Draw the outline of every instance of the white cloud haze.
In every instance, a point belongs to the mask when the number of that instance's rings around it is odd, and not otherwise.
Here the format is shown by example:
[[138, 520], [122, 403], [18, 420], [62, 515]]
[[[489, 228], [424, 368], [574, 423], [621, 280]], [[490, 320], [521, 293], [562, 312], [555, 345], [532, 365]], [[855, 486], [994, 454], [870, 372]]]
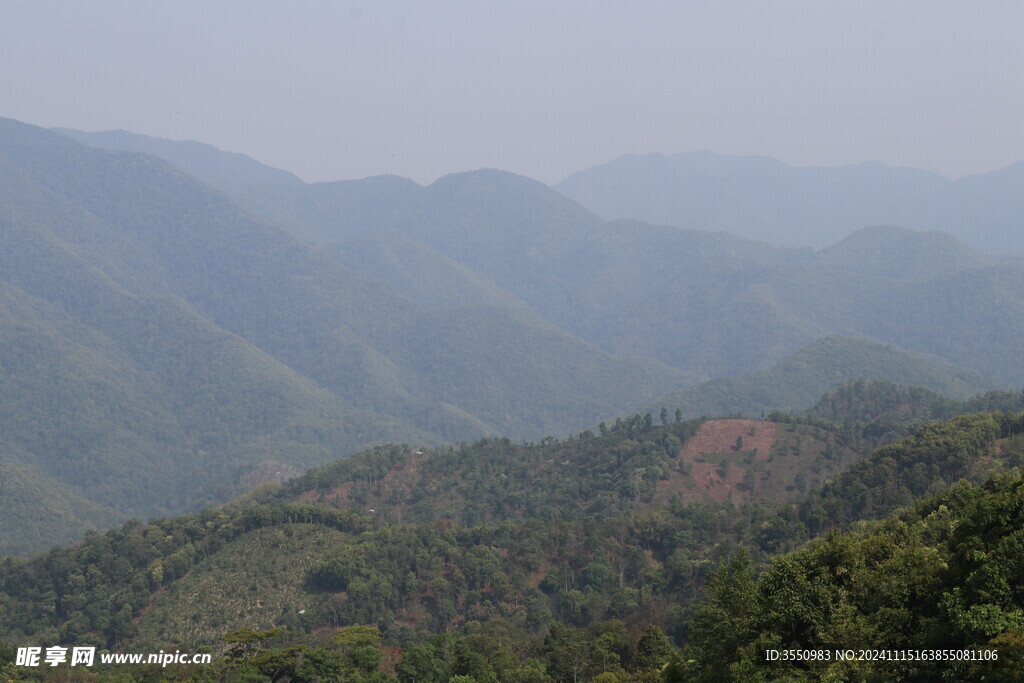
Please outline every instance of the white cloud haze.
[[40, 125], [96, 130], [120, 128], [159, 137], [201, 140], [294, 172], [311, 182], [394, 172], [427, 183], [441, 174], [481, 167], [503, 168], [553, 183], [573, 171], [628, 153], [675, 152], [706, 148], [725, 153], [768, 154], [794, 164], [836, 164], [875, 160], [930, 169], [953, 177], [995, 169], [1024, 158], [1024, 137], [1020, 130], [1024, 54], [1019, 37], [1024, 5], [1014, 2], [713, 2], [401, 2], [134, 1], [54, 2], [0, 0], [0, 115]]

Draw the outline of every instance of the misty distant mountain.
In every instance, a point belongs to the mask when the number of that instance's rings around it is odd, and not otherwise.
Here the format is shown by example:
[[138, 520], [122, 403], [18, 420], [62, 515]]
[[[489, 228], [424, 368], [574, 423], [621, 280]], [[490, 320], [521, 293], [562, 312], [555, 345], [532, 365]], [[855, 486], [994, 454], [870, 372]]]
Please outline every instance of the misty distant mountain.
[[[501, 434], [524, 440], [566, 434], [712, 377], [728, 378], [766, 371], [801, 349], [833, 335], [874, 339], [976, 372], [963, 380], [973, 388], [1024, 383], [1024, 367], [1006, 360], [1024, 357], [1024, 271], [1017, 262], [985, 257], [946, 233], [879, 226], [849, 232], [825, 249], [779, 247], [726, 233], [621, 220], [609, 222], [540, 182], [501, 171], [481, 170], [447, 176], [425, 187], [397, 176], [317, 184], [247, 182], [243, 171], [212, 183], [149, 154], [96, 149], [32, 126], [2, 120], [0, 128], [0, 327], [6, 383], [0, 385], [0, 424], [6, 436], [0, 458], [18, 469], [20, 481], [50, 481], [98, 509], [81, 508], [78, 531], [96, 525], [102, 510], [141, 516], [174, 512], [226, 499], [247, 486], [383, 441], [431, 444]], [[941, 389], [913, 373], [917, 356], [897, 354], [883, 375]], [[847, 378], [848, 353], [823, 354], [817, 381]], [[808, 389], [756, 405], [791, 406], [817, 397]], [[199, 485], [189, 475], [199, 467], [206, 473]]]
[[[272, 225], [254, 219], [226, 196], [153, 156], [88, 148], [61, 135], [9, 120], [0, 120], [0, 428], [4, 437], [0, 457], [25, 485], [3, 495], [19, 505], [4, 512], [9, 516], [51, 504], [36, 495], [49, 482], [83, 501], [67, 507], [66, 529], [42, 524], [26, 530], [5, 521], [0, 548], [40, 547], [101, 524], [105, 514], [146, 517], [217, 503], [264, 479], [278, 479], [372, 443], [399, 442], [430, 444], [500, 433], [530, 439], [569, 432], [698, 378], [650, 359], [619, 358], [561, 329], [497, 290], [437, 307], [415, 301], [382, 278], [364, 274]], [[424, 268], [451, 266], [463, 280], [438, 285], [438, 293], [472, 286], [479, 278], [436, 253]]]
[[[1023, 324], [1016, 311], [1024, 312], [1024, 271], [1017, 265], [985, 257], [946, 233], [881, 226], [860, 229], [824, 250], [778, 247], [718, 232], [658, 226], [629, 220], [606, 222], [536, 181], [502, 172], [485, 170], [448, 176], [426, 187], [394, 177], [294, 186], [234, 186], [228, 192], [251, 211], [325, 245], [340, 260], [370, 277], [409, 283], [422, 279], [418, 294], [422, 303], [447, 307], [452, 288], [446, 294], [427, 283], [460, 281], [461, 296], [493, 301], [500, 289], [558, 326], [619, 356], [647, 357], [700, 375], [726, 377], [765, 369], [816, 339], [835, 334], [879, 339], [904, 348], [940, 357], [1007, 384], [1024, 383], [1024, 369], [1004, 360], [1024, 353]], [[391, 240], [403, 246], [383, 259], [366, 253], [367, 244]], [[979, 329], [994, 332], [981, 341]], [[381, 196], [380, 211], [371, 210]], [[451, 261], [437, 262], [439, 253]]]
[[553, 187], [607, 219], [630, 218], [691, 228], [722, 231], [777, 244], [823, 248], [862, 226], [884, 224], [920, 230], [943, 230], [984, 253], [1024, 253], [1024, 242], [1018, 230], [1024, 215], [1024, 162], [997, 171], [952, 181], [932, 172], [871, 163], [834, 167], [795, 167], [768, 157], [723, 155], [704, 151], [670, 155], [630, 155], [573, 174]]
[[[991, 173], [977, 174], [953, 181], [933, 172], [872, 162], [834, 167], [797, 167], [766, 156], [721, 155], [706, 150], [679, 154], [628, 155], [571, 175], [552, 187], [605, 219], [635, 219], [651, 223], [722, 232], [777, 245], [826, 247], [865, 225], [893, 225], [920, 231], [941, 230], [984, 253], [1024, 255], [1024, 240], [1016, 230], [1024, 216], [1024, 161]], [[410, 180], [395, 175], [305, 186], [295, 174], [263, 164], [243, 154], [225, 152], [203, 142], [169, 140], [122, 131], [85, 132], [63, 128], [51, 129], [95, 148], [148, 153], [160, 157], [197, 178], [214, 184], [261, 211], [262, 217], [315, 241], [340, 239], [335, 226], [322, 229], [341, 213], [357, 221], [361, 212], [373, 212], [372, 225], [403, 223], [408, 227], [409, 196], [431, 194]], [[297, 193], [274, 192], [278, 185], [308, 188]]]
[[292, 173], [265, 165], [244, 154], [223, 151], [211, 145], [191, 140], [177, 141], [137, 134], [122, 130], [88, 132], [65, 128], [50, 129], [92, 147], [116, 151], [127, 151], [151, 154], [162, 158], [184, 171], [200, 179], [215, 182], [237, 182], [279, 184], [295, 184], [303, 182]]
[[[763, 369], [814, 340], [833, 334], [879, 339], [905, 349], [936, 356], [1009, 384], [1024, 382], [1024, 367], [1005, 359], [1022, 357], [1024, 346], [1018, 342], [1024, 310], [1024, 270], [1017, 266], [990, 263], [981, 257], [961, 259], [963, 247], [941, 235], [925, 233], [907, 241], [902, 229], [872, 228], [833, 251], [807, 254], [807, 259], [766, 265], [735, 258], [722, 258], [696, 269], [682, 269], [656, 289], [623, 309], [593, 320], [595, 341], [615, 353], [642, 352], [676, 367], [699, 368], [703, 375], [727, 377]], [[889, 245], [893, 262], [913, 264], [914, 277], [894, 277], [877, 274], [883, 266], [871, 256], [876, 249], [862, 249], [864, 242]], [[931, 254], [935, 259], [927, 264], [920, 261], [922, 254]], [[858, 264], [854, 255], [858, 249], [865, 255]]]
[[[609, 223], [537, 181], [506, 172], [485, 169], [443, 177], [427, 187], [392, 176], [298, 186], [233, 186], [226, 190], [250, 212], [327, 247], [340, 260], [374, 278], [402, 269], [415, 273], [429, 257], [416, 248], [443, 255], [453, 263], [477, 273], [479, 286], [500, 288], [552, 322], [586, 338], [595, 338], [592, 321], [646, 296], [680, 271], [705, 267], [709, 263], [732, 258], [763, 266], [807, 260], [811, 251], [780, 248], [727, 235], [627, 222]], [[383, 270], [378, 258], [361, 258], [368, 242], [402, 242], [401, 254], [393, 252]]]
[[[873, 338], [948, 360], [1005, 383], [1024, 382], [1024, 370], [1004, 360], [1024, 353], [1018, 312], [1024, 293], [1020, 263], [982, 256], [959, 240], [941, 232], [877, 226], [884, 214], [908, 220], [909, 210], [950, 183], [935, 174], [871, 164], [838, 168], [796, 169], [771, 159], [696, 153], [692, 155], [628, 157], [577, 176], [616, 176], [621, 165], [634, 171], [623, 176], [634, 188], [644, 188], [644, 168], [654, 168], [649, 192], [687, 199], [696, 224], [711, 203], [722, 210], [748, 206], [750, 220], [782, 220], [790, 214], [765, 211], [767, 200], [801, 215], [827, 249], [780, 247], [720, 232], [654, 225], [633, 220], [606, 221], [539, 182], [509, 173], [483, 170], [447, 176], [426, 187], [394, 176], [315, 184], [220, 183], [220, 187], [251, 214], [325, 248], [334, 258], [379, 285], [399, 291], [424, 306], [491, 305], [532, 311], [558, 327], [617, 356], [651, 358], [698, 375], [725, 377], [763, 370], [815, 340], [833, 334]], [[700, 178], [703, 191], [680, 194], [657, 178]], [[839, 228], [825, 219], [842, 214], [849, 227], [830, 241], [825, 236]], [[995, 193], [1013, 189], [1008, 174], [996, 174]], [[981, 176], [959, 185], [981, 187]], [[743, 202], [728, 193], [744, 191]], [[601, 194], [614, 198], [614, 186]]]
[[925, 279], [958, 271], [995, 265], [992, 259], [982, 256], [948, 234], [937, 231], [920, 232], [888, 226], [870, 226], [854, 232], [836, 244], [820, 251], [814, 261], [819, 267], [850, 271], [864, 275], [900, 279]]

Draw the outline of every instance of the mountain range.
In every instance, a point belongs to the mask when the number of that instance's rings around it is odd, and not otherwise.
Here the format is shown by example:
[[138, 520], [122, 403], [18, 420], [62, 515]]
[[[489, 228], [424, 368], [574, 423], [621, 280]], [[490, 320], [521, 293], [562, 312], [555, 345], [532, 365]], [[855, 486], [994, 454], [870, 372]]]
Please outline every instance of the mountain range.
[[[408, 441], [427, 444], [504, 433], [533, 438], [581, 426], [689, 381], [690, 374], [650, 360], [617, 358], [561, 330], [527, 310], [483, 304], [446, 309], [426, 307], [277, 228], [253, 218], [224, 195], [153, 156], [94, 150], [47, 131], [8, 120], [0, 123], [0, 286], [3, 344], [3, 460], [123, 515], [167, 514], [219, 501], [263, 478], [281, 478], [371, 443]], [[71, 539], [44, 535], [34, 543]]]
[[[1024, 382], [1024, 372], [1002, 362], [1020, 352], [1010, 333], [1024, 287], [1017, 262], [980, 254], [947, 233], [854, 223], [857, 229], [823, 250], [779, 247], [718, 232], [653, 225], [630, 220], [605, 221], [532, 180], [495, 170], [447, 176], [426, 187], [395, 176], [316, 184], [221, 182], [219, 186], [250, 212], [328, 250], [337, 258], [373, 279], [401, 283], [427, 303], [442, 303], [452, 290], [486, 301], [522, 302], [538, 314], [575, 335], [615, 354], [649, 358], [705, 376], [729, 376], [766, 368], [814, 340], [832, 334], [871, 338], [939, 357], [1008, 383]], [[986, 336], [980, 356], [975, 332], [994, 326], [1002, 331]], [[434, 286], [449, 291], [431, 301]], [[477, 275], [470, 286], [466, 268]], [[98, 136], [90, 144], [106, 144]]]
[[775, 246], [726, 234], [622, 220], [609, 222], [537, 181], [488, 169], [445, 177], [426, 187], [397, 177], [310, 184], [249, 159], [195, 143], [176, 143], [120, 132], [112, 134], [59, 133], [4, 119], [0, 124], [0, 334], [4, 335], [0, 408], [3, 463], [82, 500], [71, 520], [7, 541], [10, 553], [67, 540], [116, 516], [171, 514], [226, 500], [262, 480], [280, 480], [368, 445], [389, 442], [435, 445], [496, 435], [533, 440], [583, 429], [708, 380], [766, 371], [806, 346], [833, 335], [869, 340], [833, 345], [801, 387], [745, 404], [721, 402], [719, 384], [704, 384], [706, 397], [693, 403], [696, 414], [797, 408], [855, 373], [890, 378], [893, 363], [849, 358], [899, 355], [908, 368], [920, 360], [939, 375], [907, 370], [906, 379], [958, 395], [1024, 381], [1024, 369], [1004, 361], [1024, 353], [1024, 272], [1014, 263], [984, 256], [943, 233], [880, 227], [862, 229], [824, 250]]
[[[772, 678], [1019, 679], [1024, 668], [1021, 514], [1024, 504], [1024, 393], [1001, 390], [1024, 380], [1024, 271], [1019, 261], [967, 245], [949, 232], [861, 224], [815, 247], [780, 246], [722, 232], [641, 222], [635, 215], [610, 221], [537, 181], [491, 169], [455, 174], [425, 186], [395, 176], [310, 185], [286, 172], [198, 143], [40, 128], [0, 118], [0, 555], [0, 678], [49, 680], [125, 674], [103, 664], [89, 672], [20, 666], [14, 647], [95, 646], [100, 652], [211, 651], [208, 665], [139, 666], [131, 674], [154, 680], [552, 681], [753, 680]], [[998, 662], [772, 662], [763, 652], [809, 646], [998, 653]], [[851, 196], [878, 183], [874, 168], [848, 169]], [[996, 197], [1009, 186], [1004, 175], [972, 186], [976, 196]], [[732, 179], [732, 161], [704, 160]]]
[[897, 225], [914, 230], [942, 230], [984, 253], [1024, 255], [1024, 243], [1019, 232], [1020, 218], [1024, 213], [1024, 161], [999, 170], [952, 180], [934, 173], [908, 167], [894, 167], [875, 162], [835, 167], [795, 167], [769, 157], [715, 154], [706, 150], [679, 154], [630, 155], [572, 174], [552, 187], [608, 219], [627, 218], [691, 228], [723, 231], [753, 239], [794, 246], [825, 247], [865, 225]]

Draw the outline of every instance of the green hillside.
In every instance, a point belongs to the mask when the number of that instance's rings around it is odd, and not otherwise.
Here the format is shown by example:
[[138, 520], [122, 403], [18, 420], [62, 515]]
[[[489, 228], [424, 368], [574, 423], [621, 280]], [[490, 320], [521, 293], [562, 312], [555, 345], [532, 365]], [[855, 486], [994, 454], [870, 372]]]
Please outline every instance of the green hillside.
[[[659, 668], [674, 658], [674, 648], [660, 632], [683, 638], [684, 650], [669, 670], [743, 678], [755, 652], [775, 644], [821, 642], [842, 631], [851, 647], [899, 647], [901, 633], [923, 648], [943, 637], [927, 620], [940, 613], [953, 642], [1011, 647], [1017, 603], [1011, 589], [991, 592], [1012, 582], [1011, 532], [992, 523], [993, 505], [1012, 516], [1019, 485], [1015, 475], [1001, 475], [979, 490], [962, 482], [890, 522], [829, 536], [769, 566], [758, 587], [736, 547], [743, 547], [756, 565], [817, 535], [890, 513], [895, 507], [966, 478], [982, 482], [994, 470], [1021, 466], [1021, 416], [987, 412], [928, 425], [907, 440], [884, 447], [823, 488], [808, 491], [794, 503], [645, 505], [628, 489], [612, 497], [598, 493], [612, 472], [634, 469], [652, 445], [673, 436], [685, 445], [703, 438], [693, 422], [648, 427], [643, 417], [617, 426], [607, 434], [522, 448], [518, 456], [508, 443], [492, 441], [427, 457], [399, 449], [377, 450], [217, 511], [125, 526], [31, 559], [0, 563], [0, 607], [5, 615], [1, 640], [13, 643], [62, 642], [128, 649], [215, 647], [217, 672], [297, 670], [309, 659], [337, 677], [360, 668], [405, 680], [424, 667], [450, 671], [496, 672], [530, 668], [553, 679], [614, 674], [618, 680], [642, 680], [645, 667]], [[550, 515], [511, 505], [518, 479], [495, 471], [499, 463], [521, 464], [538, 475], [519, 478], [539, 501], [547, 495]], [[409, 516], [426, 515], [425, 523], [388, 521], [386, 510], [366, 509], [364, 495], [407, 496]], [[834, 438], [863, 439], [855, 427], [794, 420], [777, 428], [833, 430]], [[575, 452], [585, 455], [544, 493], [535, 484], [554, 481], [542, 468]], [[312, 503], [310, 483], [338, 504], [347, 496], [359, 514]], [[772, 601], [777, 585], [791, 586], [786, 595], [834, 596], [826, 600]], [[472, 507], [491, 506], [493, 522], [484, 526], [466, 517]], [[417, 468], [413, 478], [435, 489], [408, 488], [392, 473]], [[506, 484], [486, 490], [465, 476], [475, 470]], [[425, 507], [416, 512], [417, 500], [450, 501], [452, 516]], [[907, 600], [908, 581], [928, 589], [928, 600]], [[366, 638], [364, 658], [353, 655], [357, 625]], [[815, 570], [822, 561], [849, 568], [847, 573]], [[421, 466], [433, 460], [448, 462], [447, 469], [428, 471]], [[982, 543], [994, 557], [979, 556], [971, 543]], [[759, 595], [739, 604], [726, 596]], [[617, 499], [625, 505], [617, 510], [600, 504]], [[487, 451], [503, 449], [502, 458], [487, 458]], [[494, 506], [504, 488], [512, 495]], [[813, 624], [834, 624], [810, 634]], [[699, 601], [707, 581], [710, 598]], [[896, 623], [882, 616], [906, 615]]]
[[[4, 278], [0, 291], [4, 342], [0, 365], [5, 377], [0, 393], [6, 456], [72, 488], [77, 494], [120, 511], [124, 516], [174, 513], [225, 499], [251, 485], [255, 471], [304, 468], [377, 441], [433, 438], [392, 418], [356, 410], [237, 336], [218, 328], [176, 296], [131, 294], [51, 233], [10, 229], [2, 231]], [[49, 547], [54, 540], [44, 536], [30, 539], [35, 548]], [[28, 531], [5, 525], [5, 541]], [[192, 473], [201, 466], [207, 475], [197, 483]]]
[[[1024, 597], [1021, 592], [1020, 511], [1024, 498], [1024, 484], [1018, 475], [995, 476], [981, 487], [964, 483], [920, 500], [910, 508], [883, 521], [848, 533], [833, 535], [776, 561], [754, 581], [749, 566], [738, 558], [710, 584], [711, 599], [697, 607], [686, 628], [691, 637], [678, 659], [670, 666], [670, 680], [754, 680], [766, 676], [803, 680], [843, 679], [874, 680], [1018, 680], [1024, 673], [1024, 650], [1021, 639]], [[949, 659], [920, 659], [898, 654], [864, 661], [839, 661], [835, 647], [882, 652], [961, 651]], [[764, 649], [830, 650], [828, 660], [765, 662]]]
[[900, 385], [887, 380], [867, 380], [859, 378], [844, 383], [822, 397], [806, 414], [835, 422], [859, 422], [883, 421], [912, 423], [947, 418], [962, 407], [962, 403], [925, 388]]
[[642, 412], [657, 411], [664, 407], [671, 413], [678, 409], [686, 416], [743, 414], [756, 416], [778, 410], [799, 412], [812, 407], [819, 398], [838, 384], [860, 378], [883, 380], [926, 388], [948, 397], [964, 399], [993, 387], [993, 383], [972, 371], [940, 363], [877, 341], [837, 336], [831, 336], [818, 340], [785, 359], [768, 370], [732, 378], [711, 380], [661, 398], [641, 408]]
[[68, 488], [52, 480], [45, 479], [9, 462], [0, 461], [0, 508], [5, 511], [5, 526], [0, 536], [0, 555], [22, 555], [38, 549], [42, 538], [54, 545], [66, 545], [79, 539], [88, 531], [102, 531], [119, 522], [120, 516], [115, 510], [98, 505], [76, 495]]
[[963, 400], [953, 399], [922, 387], [900, 385], [887, 380], [868, 381], [861, 378], [844, 383], [825, 395], [804, 414], [834, 422], [870, 422], [882, 425], [899, 423], [914, 425], [933, 420], [946, 419], [955, 415], [989, 411], [1018, 412], [1024, 410], [1024, 393], [994, 390]]
[[374, 510], [374, 516], [392, 523], [423, 522], [448, 517], [463, 526], [537, 517], [570, 520], [593, 514], [613, 515], [670, 504], [740, 503], [753, 501], [777, 503], [794, 500], [865, 455], [874, 444], [886, 442], [888, 432], [880, 431], [869, 438], [858, 429], [851, 431], [824, 424], [727, 419], [694, 420], [654, 426], [654, 420], [635, 416], [601, 428], [602, 434], [586, 432], [567, 440], [544, 439], [540, 444], [515, 444], [507, 439], [485, 439], [468, 446], [428, 449], [386, 446], [314, 470], [290, 482], [262, 501], [315, 503], [356, 511]]
[[849, 265], [840, 270], [820, 268], [813, 260], [779, 265], [759, 265], [732, 258], [702, 268], [686, 269], [621, 313], [599, 313], [591, 324], [600, 333], [596, 341], [607, 349], [630, 348], [642, 339], [649, 354], [668, 364], [715, 376], [730, 376], [764, 369], [814, 340], [832, 334], [873, 338], [911, 350], [939, 357], [1006, 383], [1019, 383], [1022, 376], [1019, 367], [1001, 360], [1019, 355], [1016, 313], [1024, 292], [1024, 271], [1015, 266], [988, 266], [951, 272], [938, 262], [929, 277], [906, 279], [860, 274]]
[[[252, 530], [229, 544], [151, 598], [137, 623], [137, 641], [149, 644], [212, 642], [221, 634], [247, 627], [259, 630], [266, 624], [282, 619], [289, 622], [302, 620], [299, 609], [322, 619], [330, 612], [331, 598], [326, 592], [312, 592], [307, 589], [307, 579], [311, 571], [320, 565], [325, 557], [348, 542], [349, 537], [341, 531], [322, 525], [302, 523], [286, 524]], [[253, 567], [253, 557], [259, 557], [258, 569]]]
[[[612, 406], [626, 407], [639, 392], [650, 396], [692, 380], [689, 374], [646, 361], [618, 360], [555, 327], [521, 314], [481, 308], [479, 321], [471, 309], [453, 312], [463, 333], [446, 339], [444, 352], [470, 361], [438, 382], [429, 341], [452, 324], [451, 316], [440, 318], [378, 280], [360, 274], [269, 225], [253, 221], [224, 196], [146, 157], [90, 150], [43, 131], [11, 122], [8, 160], [12, 175], [17, 168], [26, 191], [11, 199], [13, 208], [55, 230], [64, 223], [52, 215], [31, 213], [37, 206], [27, 205], [24, 196], [45, 191], [57, 195], [52, 204], [90, 215], [102, 240], [124, 242], [118, 252], [131, 255], [110, 265], [118, 284], [132, 292], [142, 288], [179, 297], [214, 325], [238, 336], [355, 407], [387, 414], [449, 439], [469, 438], [490, 431], [531, 438], [570, 431], [609, 413]], [[558, 396], [576, 417], [548, 420], [549, 406], [533, 404], [533, 397], [506, 391], [490, 413], [477, 415], [477, 391], [492, 391], [496, 379], [527, 383], [540, 395]], [[107, 250], [85, 241], [82, 232], [65, 228], [56, 235], [99, 267], [112, 259]], [[53, 287], [54, 276], [25, 271], [11, 258], [12, 278], [34, 278], [33, 287]], [[537, 344], [542, 362], [511, 369], [508, 359], [519, 357]], [[565, 369], [580, 382], [554, 382], [551, 369]], [[492, 215], [510, 207], [511, 197], [492, 208], [480, 209]], [[537, 415], [525, 427], [521, 414]], [[606, 379], [597, 370], [613, 366]]]
[[342, 245], [336, 244], [329, 248], [330, 253], [341, 263], [370, 277], [386, 283], [395, 290], [426, 307], [437, 308], [457, 308], [465, 306], [494, 306], [529, 310], [529, 306], [517, 297], [493, 283], [477, 272], [431, 247], [396, 233], [362, 235]]
[[[355, 267], [368, 235], [388, 234], [403, 238], [403, 251], [391, 250], [385, 268], [370, 264], [365, 272], [408, 281], [409, 273], [422, 273], [424, 252], [441, 253], [479, 276], [474, 283], [462, 271], [465, 290], [477, 298], [493, 300], [501, 290], [561, 327], [613, 353], [655, 358], [668, 365], [707, 376], [728, 376], [765, 369], [814, 340], [833, 334], [869, 337], [941, 358], [1010, 384], [1024, 381], [1020, 370], [1001, 359], [1021, 354], [1018, 310], [1024, 298], [1020, 267], [998, 266], [946, 235], [891, 228], [864, 229], [822, 252], [778, 248], [717, 233], [659, 227], [624, 221], [606, 224], [525, 179], [490, 171], [457, 175], [426, 187], [385, 179], [302, 187], [278, 187], [272, 192], [236, 190], [233, 195], [244, 204], [329, 243]], [[417, 293], [421, 301], [445, 305], [451, 295], [426, 285]], [[387, 195], [378, 216], [371, 210], [373, 198]], [[988, 336], [983, 344], [974, 339], [983, 331]], [[450, 263], [438, 272], [456, 272]]]

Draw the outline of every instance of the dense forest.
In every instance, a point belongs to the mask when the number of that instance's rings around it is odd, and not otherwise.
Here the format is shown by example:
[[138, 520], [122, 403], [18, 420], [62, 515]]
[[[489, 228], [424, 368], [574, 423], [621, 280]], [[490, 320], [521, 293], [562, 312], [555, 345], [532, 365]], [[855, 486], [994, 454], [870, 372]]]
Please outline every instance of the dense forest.
[[[686, 646], [669, 667], [667, 680], [845, 680], [851, 677], [872, 680], [1019, 680], [1024, 673], [1024, 560], [1021, 553], [1024, 483], [1017, 469], [1011, 474], [994, 475], [981, 486], [961, 482], [934, 495], [923, 497], [900, 513], [845, 533], [832, 533], [802, 549], [774, 561], [755, 579], [754, 568], [744, 553], [737, 553], [708, 583], [709, 599], [697, 605], [686, 625]], [[765, 649], [811, 651], [819, 648], [831, 656], [803, 661], [766, 662]], [[893, 653], [888, 656], [856, 663], [836, 660], [835, 649], [848, 647]], [[963, 659], [930, 661], [914, 659], [913, 651], [968, 651]], [[1018, 461], [1024, 440], [1017, 436], [1013, 445]]]
[[[711, 422], [635, 416], [566, 440], [516, 446], [499, 438], [429, 454], [400, 447], [375, 449], [280, 485], [264, 487], [223, 508], [187, 516], [134, 523], [25, 560], [6, 558], [0, 565], [0, 603], [6, 643], [84, 644], [114, 651], [209, 648], [218, 658], [204, 673], [179, 666], [177, 676], [250, 675], [281, 680], [527, 680], [743, 680], [782, 672], [758, 658], [761, 650], [813, 644], [894, 647], [898, 644], [980, 646], [997, 637], [1010, 644], [1021, 605], [1010, 563], [1013, 514], [1021, 493], [1018, 469], [1024, 462], [1024, 414], [994, 411], [927, 423], [900, 439], [908, 424], [867, 421], [836, 423], [812, 416], [774, 416], [777, 432], [833, 434], [823, 449], [854, 440], [875, 451], [820, 487], [791, 491], [780, 500], [659, 500], [656, 487]], [[876, 409], [887, 416], [894, 401], [935, 399], [930, 394], [855, 381], [821, 402], [824, 406], [856, 392], [877, 396]], [[553, 462], [585, 465], [534, 478], [530, 497], [515, 478]], [[430, 472], [387, 491], [378, 487], [417, 461]], [[788, 675], [818, 677], [827, 663], [789, 664]], [[835, 665], [850, 676], [898, 670]], [[938, 665], [898, 668], [919, 679]], [[978, 401], [1016, 403], [1018, 394], [991, 395]], [[388, 505], [401, 510], [401, 521], [385, 513]]]

